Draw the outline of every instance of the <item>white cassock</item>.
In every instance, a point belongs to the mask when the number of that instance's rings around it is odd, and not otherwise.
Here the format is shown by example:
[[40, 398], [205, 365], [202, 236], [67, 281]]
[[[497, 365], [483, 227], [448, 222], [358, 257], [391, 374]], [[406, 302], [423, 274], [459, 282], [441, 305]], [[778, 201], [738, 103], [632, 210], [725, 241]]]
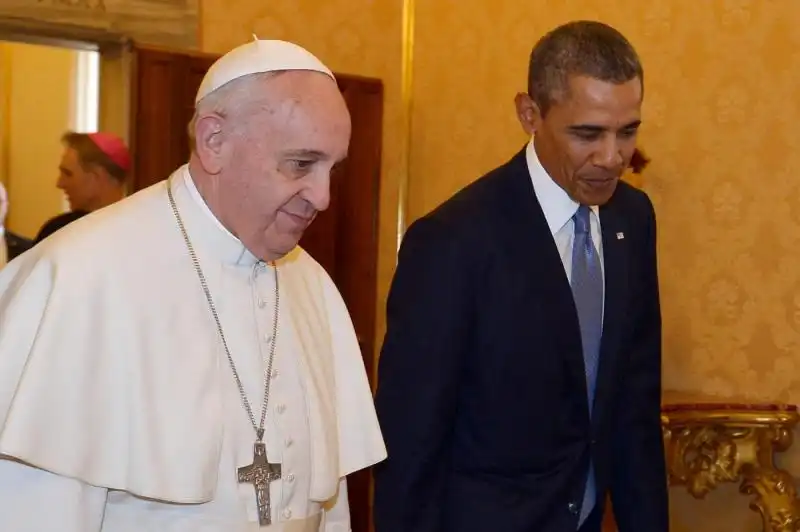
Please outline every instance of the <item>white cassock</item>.
[[[0, 532], [346, 532], [350, 530], [345, 476], [382, 460], [386, 455], [354, 329], [340, 295], [325, 271], [299, 247], [278, 262], [280, 297], [279, 323], [265, 434], [269, 462], [282, 463], [282, 477], [270, 485], [273, 526], [258, 527], [254, 486], [238, 483], [236, 468], [252, 463], [255, 432], [244, 409], [212, 315], [168, 201], [166, 181], [67, 226], [0, 271], [0, 455]], [[201, 198], [184, 165], [171, 180], [175, 200], [208, 283], [232, 355], [258, 424], [262, 406], [264, 369], [272, 337], [274, 285], [273, 268], [256, 259], [214, 217]]]

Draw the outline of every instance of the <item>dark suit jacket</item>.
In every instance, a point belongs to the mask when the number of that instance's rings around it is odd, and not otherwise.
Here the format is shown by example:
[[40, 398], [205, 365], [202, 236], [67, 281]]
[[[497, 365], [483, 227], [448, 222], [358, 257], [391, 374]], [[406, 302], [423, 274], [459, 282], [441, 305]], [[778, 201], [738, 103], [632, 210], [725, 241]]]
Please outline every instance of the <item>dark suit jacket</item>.
[[4, 236], [4, 243], [7, 247], [7, 258], [9, 262], [32, 247], [33, 243], [32, 241], [8, 231], [5, 231]]
[[84, 211], [70, 211], [56, 216], [50, 219], [43, 224], [34, 240], [34, 244], [37, 244], [55, 232], [69, 224], [83, 217], [88, 213]]
[[375, 532], [575, 532], [590, 455], [595, 467], [600, 506], [610, 489], [620, 532], [668, 532], [666, 481], [660, 415], [661, 325], [656, 256], [656, 227], [653, 206], [645, 194], [621, 182], [609, 203], [600, 209], [606, 289], [603, 335], [595, 403], [591, 422], [588, 410], [580, 332], [569, 282], [555, 243], [536, 198], [523, 150], [510, 161], [472, 184], [407, 229], [387, 307], [387, 332], [380, 360], [376, 406], [390, 457], [375, 468]]

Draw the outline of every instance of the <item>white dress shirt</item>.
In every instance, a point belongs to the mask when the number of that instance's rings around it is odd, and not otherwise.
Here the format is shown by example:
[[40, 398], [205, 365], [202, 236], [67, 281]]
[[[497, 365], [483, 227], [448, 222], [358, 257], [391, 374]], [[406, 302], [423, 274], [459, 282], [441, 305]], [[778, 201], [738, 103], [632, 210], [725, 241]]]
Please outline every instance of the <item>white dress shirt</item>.
[[[567, 279], [571, 281], [572, 253], [574, 238], [574, 222], [572, 218], [579, 206], [550, 176], [541, 164], [535, 150], [532, 139], [526, 148], [526, 159], [535, 194], [542, 209], [563, 263]], [[600, 259], [601, 269], [604, 273], [602, 240], [599, 210], [598, 206], [590, 206], [591, 211], [590, 220], [592, 239]]]

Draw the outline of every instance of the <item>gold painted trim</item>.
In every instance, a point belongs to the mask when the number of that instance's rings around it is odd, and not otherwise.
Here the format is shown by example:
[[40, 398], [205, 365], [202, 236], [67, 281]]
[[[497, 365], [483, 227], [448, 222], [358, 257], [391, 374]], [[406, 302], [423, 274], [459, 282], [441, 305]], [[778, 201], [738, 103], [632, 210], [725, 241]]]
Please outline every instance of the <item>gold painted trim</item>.
[[2, 80], [3, 84], [2, 89], [2, 113], [0, 116], [0, 121], [2, 129], [0, 133], [2, 140], [0, 143], [0, 181], [6, 188], [7, 193], [10, 195], [10, 164], [11, 142], [11, 125], [12, 99], [11, 99], [13, 66], [12, 51], [7, 42], [0, 42], [0, 55], [2, 55]]
[[402, 117], [401, 129], [402, 135], [399, 171], [397, 215], [397, 251], [399, 252], [400, 245], [407, 226], [411, 143], [412, 131], [411, 127], [413, 103], [413, 82], [415, 19], [415, 0], [403, 0], [402, 13], [401, 60], [401, 95]]

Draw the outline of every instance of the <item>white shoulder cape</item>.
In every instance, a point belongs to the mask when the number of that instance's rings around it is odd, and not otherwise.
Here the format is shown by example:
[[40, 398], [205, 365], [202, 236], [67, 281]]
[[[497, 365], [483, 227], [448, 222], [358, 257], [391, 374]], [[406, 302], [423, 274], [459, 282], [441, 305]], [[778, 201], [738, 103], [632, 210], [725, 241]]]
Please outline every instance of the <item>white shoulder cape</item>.
[[[215, 494], [222, 439], [219, 338], [167, 200], [166, 181], [74, 222], [0, 270], [0, 453], [40, 468], [96, 486], [125, 491], [143, 497], [179, 503], [208, 503]], [[340, 477], [383, 460], [386, 455], [354, 329], [344, 303], [328, 275], [310, 256], [298, 248], [279, 263], [282, 297], [289, 309], [280, 325], [293, 327], [303, 346], [300, 363], [307, 400], [312, 445], [311, 470], [311, 499], [324, 502], [335, 495]], [[187, 226], [201, 232], [198, 209], [192, 209], [186, 189], [172, 184], [181, 212], [189, 212]], [[214, 245], [197, 251], [204, 264], [213, 259]]]

